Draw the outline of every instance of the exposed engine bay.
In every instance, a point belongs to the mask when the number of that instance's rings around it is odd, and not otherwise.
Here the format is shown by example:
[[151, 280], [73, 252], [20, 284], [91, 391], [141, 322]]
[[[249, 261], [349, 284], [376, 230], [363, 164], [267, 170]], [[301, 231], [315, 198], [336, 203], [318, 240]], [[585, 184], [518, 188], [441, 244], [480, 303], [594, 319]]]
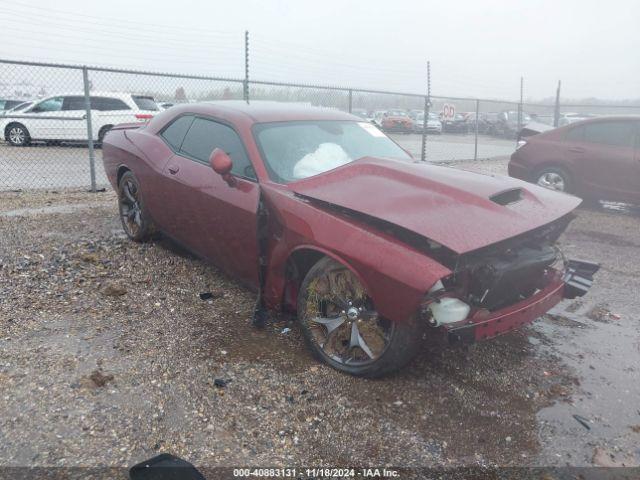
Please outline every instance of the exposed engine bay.
[[460, 294], [460, 298], [474, 307], [493, 311], [512, 304], [529, 297], [544, 286], [546, 275], [551, 267], [555, 266], [562, 271], [564, 259], [555, 243], [573, 217], [565, 217], [540, 229], [487, 248], [458, 257], [453, 274], [450, 278], [443, 280], [444, 287], [448, 290], [455, 290]]

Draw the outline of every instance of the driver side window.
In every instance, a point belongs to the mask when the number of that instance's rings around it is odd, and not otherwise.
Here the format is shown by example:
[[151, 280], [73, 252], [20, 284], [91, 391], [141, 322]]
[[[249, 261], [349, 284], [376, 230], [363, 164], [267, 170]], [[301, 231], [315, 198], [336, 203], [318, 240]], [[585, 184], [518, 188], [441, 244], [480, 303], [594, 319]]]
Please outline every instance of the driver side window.
[[63, 103], [63, 97], [56, 97], [47, 99], [33, 107], [32, 112], [38, 113], [41, 112], [48, 112], [61, 111]]
[[211, 154], [215, 148], [219, 148], [226, 152], [231, 158], [233, 163], [232, 173], [237, 176], [255, 180], [256, 178], [255, 172], [243, 146], [242, 141], [235, 131], [226, 125], [210, 120], [197, 117], [193, 121], [182, 143], [180, 151], [190, 157], [202, 162], [207, 163]]

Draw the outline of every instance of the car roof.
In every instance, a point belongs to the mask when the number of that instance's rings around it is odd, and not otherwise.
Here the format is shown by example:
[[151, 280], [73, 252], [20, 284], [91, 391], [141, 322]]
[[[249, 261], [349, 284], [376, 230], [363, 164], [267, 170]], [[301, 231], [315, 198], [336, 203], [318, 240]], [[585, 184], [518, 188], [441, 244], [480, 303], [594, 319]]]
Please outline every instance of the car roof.
[[233, 121], [248, 121], [255, 123], [285, 121], [308, 120], [362, 121], [360, 117], [335, 109], [316, 107], [308, 104], [268, 101], [254, 101], [248, 102], [237, 100], [223, 100], [217, 101], [183, 104], [172, 107], [171, 111], [174, 117], [180, 114], [189, 113], [216, 116], [222, 116]]
[[611, 115], [613, 116], [608, 116], [590, 117], [583, 120], [577, 121], [565, 126], [572, 128], [581, 125], [593, 123], [597, 123], [605, 121], [640, 121], [640, 115]]
[[[153, 98], [153, 95], [148, 95], [135, 93], [119, 92], [90, 92], [90, 97], [100, 97], [123, 98], [129, 98], [132, 96], [140, 96], [144, 97]], [[74, 96], [84, 96], [84, 92], [67, 92], [63, 93], [59, 93], [48, 95], [37, 100], [43, 100], [49, 98], [61, 97]]]

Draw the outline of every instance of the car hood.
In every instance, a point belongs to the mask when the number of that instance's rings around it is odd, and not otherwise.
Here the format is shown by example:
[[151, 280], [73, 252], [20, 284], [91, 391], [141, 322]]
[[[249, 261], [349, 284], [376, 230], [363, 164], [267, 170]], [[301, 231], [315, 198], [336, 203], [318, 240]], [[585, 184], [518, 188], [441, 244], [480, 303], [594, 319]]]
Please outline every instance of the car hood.
[[569, 213], [581, 203], [580, 199], [507, 177], [482, 175], [447, 167], [405, 161], [367, 157], [316, 176], [290, 183], [289, 188], [299, 196], [355, 211], [393, 224], [435, 241], [460, 254], [466, 253], [530, 231], [549, 223]]

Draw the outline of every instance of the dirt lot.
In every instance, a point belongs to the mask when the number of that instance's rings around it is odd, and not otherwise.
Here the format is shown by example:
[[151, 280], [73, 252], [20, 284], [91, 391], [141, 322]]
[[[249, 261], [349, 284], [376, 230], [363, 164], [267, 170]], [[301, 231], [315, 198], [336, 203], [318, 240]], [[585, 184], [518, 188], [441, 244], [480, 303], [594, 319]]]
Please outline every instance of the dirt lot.
[[[297, 327], [280, 322], [260, 332], [249, 325], [255, 296], [222, 274], [164, 240], [142, 245], [125, 240], [118, 221], [114, 193], [62, 192], [0, 193], [0, 458], [3, 466], [128, 466], [161, 452], [171, 452], [200, 465], [338, 465], [450, 466], [461, 465], [637, 465], [640, 460], [640, 313], [640, 214], [624, 209], [581, 210], [561, 242], [568, 255], [602, 262], [595, 287], [581, 302], [565, 302], [529, 328], [467, 349], [451, 348], [429, 339], [418, 359], [400, 374], [383, 380], [369, 381], [348, 377], [315, 362], [305, 350]], [[504, 172], [504, 161], [456, 165], [463, 168], [493, 172]], [[201, 292], [212, 292], [212, 300], [200, 300]]]

